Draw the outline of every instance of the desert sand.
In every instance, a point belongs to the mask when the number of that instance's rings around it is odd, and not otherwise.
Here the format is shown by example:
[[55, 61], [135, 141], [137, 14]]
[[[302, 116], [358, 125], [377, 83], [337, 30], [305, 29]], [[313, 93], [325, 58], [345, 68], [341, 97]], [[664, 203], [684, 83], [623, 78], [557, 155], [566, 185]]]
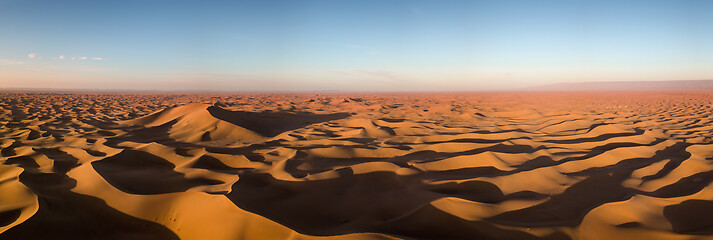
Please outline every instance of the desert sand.
[[0, 239], [398, 239], [712, 239], [713, 229], [713, 143], [713, 91], [555, 92], [348, 94], [157, 94], [0, 92]]

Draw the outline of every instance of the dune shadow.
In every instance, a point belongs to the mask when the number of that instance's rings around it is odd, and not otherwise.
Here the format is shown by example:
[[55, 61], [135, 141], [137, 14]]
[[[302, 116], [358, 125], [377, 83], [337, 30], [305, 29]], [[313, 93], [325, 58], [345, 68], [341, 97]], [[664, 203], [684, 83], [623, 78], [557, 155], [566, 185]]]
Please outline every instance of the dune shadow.
[[303, 112], [259, 112], [231, 111], [215, 106], [211, 106], [206, 109], [213, 117], [247, 129], [267, 137], [273, 137], [283, 132], [301, 128], [312, 124], [341, 119], [348, 117], [350, 113], [318, 114]]
[[683, 234], [706, 235], [713, 234], [713, 218], [711, 218], [706, 214], [700, 214], [703, 213], [708, 213], [713, 212], [713, 201], [694, 199], [684, 201], [679, 204], [672, 205], [664, 207], [663, 212], [664, 215], [671, 224], [674, 232]]
[[657, 152], [650, 158], [633, 158], [620, 161], [616, 164], [603, 167], [594, 167], [578, 172], [567, 174], [571, 176], [586, 176], [587, 178], [572, 185], [562, 193], [551, 197], [548, 201], [531, 207], [504, 213], [488, 218], [493, 222], [507, 225], [529, 227], [572, 226], [578, 226], [586, 214], [593, 209], [607, 203], [627, 200], [636, 194], [653, 195], [673, 195], [677, 196], [683, 193], [690, 193], [701, 187], [702, 184], [684, 187], [680, 186], [691, 182], [687, 181], [664, 190], [650, 193], [622, 186], [622, 182], [629, 178], [633, 171], [648, 166], [653, 163], [667, 159], [681, 158], [689, 153], [685, 151], [687, 145], [683, 143], [678, 143]]
[[[447, 212], [435, 209], [429, 203], [445, 197], [453, 197], [486, 203], [495, 203], [512, 199], [529, 199], [545, 197], [534, 192], [521, 192], [505, 195], [495, 184], [479, 181], [472, 181], [458, 184], [452, 183], [429, 185], [423, 182], [420, 175], [401, 175], [388, 171], [383, 171], [355, 174], [351, 168], [334, 169], [334, 177], [326, 179], [302, 181], [283, 181], [265, 173], [245, 172], [233, 186], [231, 193], [225, 195], [239, 207], [277, 222], [302, 233], [320, 236], [338, 235], [363, 232], [375, 232], [419, 239], [541, 239], [521, 231], [501, 229], [485, 221], [469, 221]], [[546, 236], [545, 239], [567, 239], [560, 236]], [[438, 218], [436, 222], [428, 219]]]
[[[75, 193], [70, 190], [76, 186], [77, 181], [67, 176], [66, 172], [42, 173], [30, 171], [25, 171], [19, 175], [19, 180], [38, 196], [39, 210], [31, 217], [24, 222], [0, 234], [0, 239], [7, 240], [46, 239], [129, 239], [156, 239], [175, 240], [179, 239], [175, 233], [160, 224], [137, 218], [121, 212], [107, 205], [105, 201], [96, 197]], [[5, 223], [9, 219], [16, 218], [20, 214], [19, 210], [0, 213], [0, 224]]]
[[4, 211], [0, 212], [0, 227], [6, 226], [13, 223], [14, 222], [19, 218], [23, 210], [19, 209], [14, 209], [12, 210]]
[[551, 199], [543, 203], [530, 207], [518, 210], [502, 213], [488, 219], [491, 221], [497, 223], [514, 226], [529, 227], [574, 226], [579, 225], [586, 214], [592, 209], [605, 203], [621, 201], [629, 198], [634, 195], [629, 189], [622, 187], [620, 183], [629, 177], [628, 173], [619, 172], [611, 175], [607, 174], [600, 174], [588, 178], [577, 183], [566, 189], [563, 193], [551, 197]]
[[[233, 186], [231, 193], [227, 194], [228, 198], [241, 208], [268, 218], [303, 233], [322, 236], [360, 232], [371, 232], [376, 230], [363, 223], [378, 222], [397, 217], [423, 204], [437, 199], [439, 194], [424, 194], [412, 187], [419, 180], [411, 176], [399, 176], [392, 172], [377, 172], [355, 175], [351, 169], [345, 168], [335, 171], [337, 177], [323, 180], [305, 181], [283, 181], [276, 179], [269, 174], [259, 173], [244, 173]], [[397, 200], [400, 204], [392, 204]]]
[[167, 160], [158, 156], [146, 152], [135, 150], [125, 149], [117, 154], [91, 163], [92, 167], [109, 183], [118, 189], [130, 194], [156, 194], [176, 192], [182, 192], [196, 186], [207, 185], [221, 184], [224, 182], [211, 179], [199, 178], [186, 178], [184, 174], [174, 171], [175, 165]]
[[449, 182], [433, 185], [426, 186], [426, 189], [435, 192], [476, 202], [487, 203], [497, 203], [511, 199], [541, 199], [547, 197], [546, 195], [530, 191], [525, 191], [517, 192], [505, 195], [497, 185], [488, 182], [475, 180], [470, 180], [458, 183], [456, 182]]

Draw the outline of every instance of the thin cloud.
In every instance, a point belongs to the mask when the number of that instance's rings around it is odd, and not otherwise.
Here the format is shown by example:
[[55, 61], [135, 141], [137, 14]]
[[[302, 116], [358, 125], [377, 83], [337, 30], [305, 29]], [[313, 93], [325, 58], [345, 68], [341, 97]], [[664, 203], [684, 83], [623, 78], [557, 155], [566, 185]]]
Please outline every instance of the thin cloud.
[[[88, 57], [84, 56], [80, 57], [65, 57], [65, 55], [59, 55], [61, 56], [51, 58], [51, 59], [60, 60], [70, 59], [73, 60], [88, 60], [101, 61], [106, 59], [102, 57]], [[43, 59], [43, 57], [39, 57], [36, 53], [31, 53], [27, 55], [28, 58], [33, 59]], [[2, 63], [6, 63], [6, 65], [8, 61], [2, 61]]]
[[361, 47], [360, 45], [350, 44], [346, 44], [343, 46], [350, 48], [361, 48]]

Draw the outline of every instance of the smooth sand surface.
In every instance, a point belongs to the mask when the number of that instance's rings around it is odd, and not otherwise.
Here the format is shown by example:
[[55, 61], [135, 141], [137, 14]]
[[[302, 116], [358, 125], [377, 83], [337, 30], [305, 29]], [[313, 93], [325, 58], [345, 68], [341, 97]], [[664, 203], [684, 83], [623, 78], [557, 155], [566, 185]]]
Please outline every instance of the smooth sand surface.
[[215, 239], [709, 239], [713, 231], [713, 91], [641, 92], [532, 92], [445, 94], [121, 94], [77, 93], [0, 93], [0, 239]]

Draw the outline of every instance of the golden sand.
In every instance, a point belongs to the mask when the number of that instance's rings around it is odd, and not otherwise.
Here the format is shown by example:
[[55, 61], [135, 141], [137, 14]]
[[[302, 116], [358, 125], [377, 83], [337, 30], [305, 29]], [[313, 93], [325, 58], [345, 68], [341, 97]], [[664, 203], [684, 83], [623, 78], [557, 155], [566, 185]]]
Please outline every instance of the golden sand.
[[178, 94], [0, 93], [0, 239], [445, 239], [701, 239], [713, 234], [713, 163], [713, 110], [713, 92], [702, 91], [668, 92], [530, 92], [447, 94]]

